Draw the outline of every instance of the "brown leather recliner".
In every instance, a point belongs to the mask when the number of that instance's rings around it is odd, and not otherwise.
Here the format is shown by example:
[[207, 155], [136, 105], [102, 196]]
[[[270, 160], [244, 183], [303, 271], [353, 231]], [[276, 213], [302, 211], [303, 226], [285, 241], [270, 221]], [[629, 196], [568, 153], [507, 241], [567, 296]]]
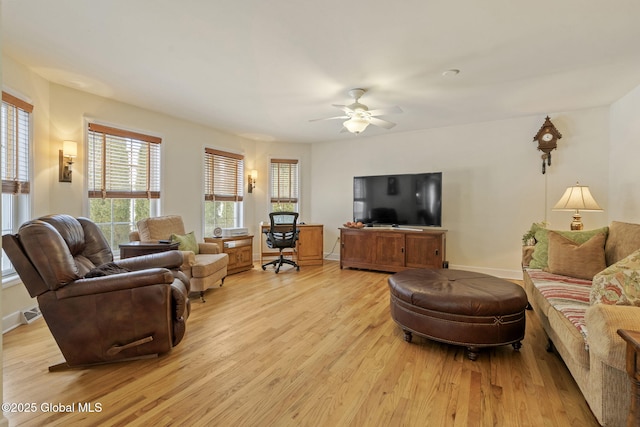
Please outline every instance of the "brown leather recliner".
[[77, 218], [67, 215], [49, 215], [23, 224], [15, 235], [9, 234], [2, 236], [3, 247], [31, 296], [36, 297], [43, 316], [67, 363], [48, 368], [83, 366], [165, 353], [180, 342], [185, 333], [185, 323], [190, 311], [188, 296], [190, 280], [178, 270], [184, 259], [179, 251], [172, 251], [121, 260], [114, 263], [111, 250], [104, 236], [96, 224], [85, 218]]

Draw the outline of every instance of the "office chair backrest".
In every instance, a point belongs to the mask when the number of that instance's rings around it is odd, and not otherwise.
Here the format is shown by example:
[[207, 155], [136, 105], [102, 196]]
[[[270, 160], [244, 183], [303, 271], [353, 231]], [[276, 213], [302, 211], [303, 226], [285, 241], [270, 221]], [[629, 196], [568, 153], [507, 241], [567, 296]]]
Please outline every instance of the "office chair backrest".
[[278, 247], [294, 247], [297, 239], [297, 219], [299, 214], [296, 212], [273, 212], [269, 214], [271, 226], [268, 235], [270, 242]]

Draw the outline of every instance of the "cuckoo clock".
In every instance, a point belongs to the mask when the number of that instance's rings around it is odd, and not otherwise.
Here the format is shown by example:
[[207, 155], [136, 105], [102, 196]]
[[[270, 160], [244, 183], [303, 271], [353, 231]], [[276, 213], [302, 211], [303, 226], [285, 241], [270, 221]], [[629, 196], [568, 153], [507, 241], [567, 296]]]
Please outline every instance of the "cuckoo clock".
[[562, 135], [556, 128], [547, 116], [543, 124], [540, 129], [534, 137], [533, 140], [538, 142], [538, 150], [542, 151], [542, 173], [546, 174], [546, 166], [551, 166], [551, 151], [557, 148], [557, 140], [563, 137]]

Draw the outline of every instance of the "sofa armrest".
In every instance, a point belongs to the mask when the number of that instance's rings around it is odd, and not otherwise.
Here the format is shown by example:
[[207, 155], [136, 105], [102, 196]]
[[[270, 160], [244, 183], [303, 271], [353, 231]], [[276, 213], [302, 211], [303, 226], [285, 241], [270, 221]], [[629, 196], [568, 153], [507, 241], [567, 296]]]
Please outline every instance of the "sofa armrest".
[[170, 269], [175, 268], [179, 268], [183, 263], [183, 253], [177, 250], [168, 251], [155, 253], [122, 259], [115, 262], [116, 265], [131, 270], [140, 270], [152, 268], [166, 268]]
[[625, 371], [626, 367], [626, 345], [624, 341], [617, 333], [617, 329], [625, 329], [640, 330], [640, 307], [602, 304], [594, 304], [588, 308], [585, 315], [585, 319], [588, 332], [589, 351], [595, 356], [601, 359], [608, 365], [620, 370]]
[[533, 253], [535, 248], [536, 247], [532, 245], [530, 246], [523, 246], [522, 249], [522, 267], [528, 267], [532, 259]]
[[205, 254], [216, 254], [221, 253], [220, 246], [216, 243], [205, 242], [203, 243], [199, 243], [199, 252]]
[[183, 262], [181, 266], [181, 270], [186, 271], [186, 270], [190, 270], [193, 265], [195, 265], [195, 255], [193, 251], [179, 251], [182, 253], [183, 257]]

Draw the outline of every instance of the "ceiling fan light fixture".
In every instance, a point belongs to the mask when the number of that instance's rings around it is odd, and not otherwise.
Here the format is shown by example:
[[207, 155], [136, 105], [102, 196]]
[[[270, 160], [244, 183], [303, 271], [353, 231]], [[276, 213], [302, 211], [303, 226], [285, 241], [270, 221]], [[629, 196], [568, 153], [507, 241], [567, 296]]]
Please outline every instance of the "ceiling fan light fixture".
[[366, 119], [355, 116], [350, 119], [344, 122], [343, 125], [349, 132], [356, 134], [363, 132], [367, 127], [370, 123]]

